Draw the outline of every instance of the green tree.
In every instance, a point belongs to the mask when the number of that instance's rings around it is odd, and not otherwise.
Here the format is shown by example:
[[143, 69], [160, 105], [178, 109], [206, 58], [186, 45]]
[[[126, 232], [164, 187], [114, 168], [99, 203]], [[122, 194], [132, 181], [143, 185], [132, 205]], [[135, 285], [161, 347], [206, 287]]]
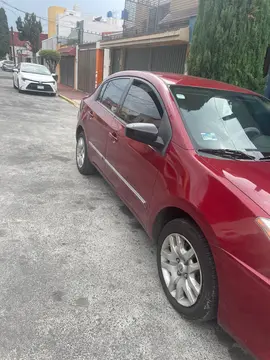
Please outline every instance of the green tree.
[[33, 59], [35, 63], [36, 61], [36, 54], [39, 50], [41, 46], [40, 39], [40, 35], [42, 32], [42, 27], [41, 22], [37, 20], [36, 16], [33, 12], [32, 14], [26, 13], [23, 22], [21, 18], [22, 17], [18, 17], [17, 22], [16, 20], [17, 29], [19, 33], [19, 39], [22, 41], [28, 41], [31, 45], [32, 50], [33, 54]]
[[226, 82], [251, 89], [257, 91], [262, 91], [264, 82], [262, 68], [267, 47], [270, 42], [270, 0], [200, 0], [198, 16], [194, 31], [188, 63], [188, 69], [190, 75], [198, 76]]
[[5, 11], [3, 8], [0, 8], [0, 59], [5, 57], [9, 52], [9, 30], [7, 18]]
[[52, 50], [41, 50], [40, 49], [39, 54], [45, 61], [51, 73], [55, 73], [57, 64], [59, 63], [61, 59], [61, 55], [58, 51]]

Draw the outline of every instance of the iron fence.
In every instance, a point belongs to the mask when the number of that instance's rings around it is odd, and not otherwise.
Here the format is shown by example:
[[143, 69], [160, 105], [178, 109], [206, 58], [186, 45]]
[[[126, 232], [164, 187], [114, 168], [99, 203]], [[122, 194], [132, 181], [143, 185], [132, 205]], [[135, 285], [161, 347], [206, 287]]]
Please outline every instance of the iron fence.
[[115, 40], [123, 38], [143, 35], [147, 35], [181, 28], [189, 25], [189, 19], [192, 17], [197, 15], [198, 0], [187, 0], [182, 1], [178, 0], [125, 0], [125, 8], [122, 14], [122, 18], [124, 19], [123, 32], [103, 35], [103, 40]]

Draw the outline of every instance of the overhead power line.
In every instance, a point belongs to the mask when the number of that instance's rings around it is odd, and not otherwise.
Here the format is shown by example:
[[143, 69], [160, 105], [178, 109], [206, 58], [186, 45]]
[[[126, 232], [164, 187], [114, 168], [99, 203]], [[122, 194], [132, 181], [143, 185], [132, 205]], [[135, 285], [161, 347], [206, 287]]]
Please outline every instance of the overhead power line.
[[[14, 13], [12, 9], [13, 9], [17, 11], [25, 14], [30, 13], [26, 11], [18, 8], [17, 7], [10, 4], [6, 1], [4, 0], [0, 0], [4, 5], [10, 7], [11, 9], [7, 9]], [[61, 23], [60, 26], [63, 27], [73, 30], [77, 29], [77, 24], [73, 26], [69, 26]], [[38, 18], [47, 22], [56, 22], [55, 20], [43, 17], [36, 15], [37, 17]], [[101, 35], [101, 33], [89, 31], [88, 30], [84, 30], [83, 33], [93, 34], [97, 35], [97, 34]], [[62, 20], [61, 22], [66, 22]], [[46, 24], [47, 26], [47, 23]]]
[[13, 11], [13, 10], [8, 8], [4, 8], [5, 11], [7, 11], [7, 10], [11, 12], [16, 16], [18, 15]]

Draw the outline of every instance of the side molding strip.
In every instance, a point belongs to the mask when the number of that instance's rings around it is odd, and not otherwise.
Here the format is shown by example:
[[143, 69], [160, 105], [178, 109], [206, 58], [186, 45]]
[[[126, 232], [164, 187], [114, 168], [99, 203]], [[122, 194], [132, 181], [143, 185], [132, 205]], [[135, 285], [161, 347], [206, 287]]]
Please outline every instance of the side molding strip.
[[113, 166], [100, 152], [94, 145], [93, 143], [89, 141], [89, 144], [93, 149], [101, 158], [101, 159], [105, 161], [105, 162], [111, 169], [120, 179], [133, 193], [142, 203], [145, 207], [146, 203], [146, 202], [144, 199], [130, 184]]

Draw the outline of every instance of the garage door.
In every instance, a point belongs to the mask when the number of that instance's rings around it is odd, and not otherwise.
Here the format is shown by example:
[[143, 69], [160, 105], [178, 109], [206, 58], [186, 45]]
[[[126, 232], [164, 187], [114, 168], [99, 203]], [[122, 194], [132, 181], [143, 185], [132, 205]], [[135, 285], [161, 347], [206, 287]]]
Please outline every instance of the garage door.
[[187, 49], [187, 45], [179, 45], [177, 46], [170, 46], [154, 47], [152, 50], [152, 63], [151, 70], [156, 71], [178, 73], [183, 74], [185, 69], [185, 65]]
[[95, 88], [96, 76], [96, 48], [89, 48], [81, 47], [79, 48], [78, 57], [78, 89], [85, 92], [90, 94], [94, 92]]
[[126, 52], [125, 65], [125, 70], [147, 70], [159, 72], [163, 72], [184, 73], [186, 57], [187, 49], [187, 45], [176, 45], [172, 46], [163, 46], [148, 48], [127, 48]]
[[150, 62], [150, 48], [131, 48], [126, 50], [125, 69], [128, 70], [136, 70], [147, 71], [149, 70]]

